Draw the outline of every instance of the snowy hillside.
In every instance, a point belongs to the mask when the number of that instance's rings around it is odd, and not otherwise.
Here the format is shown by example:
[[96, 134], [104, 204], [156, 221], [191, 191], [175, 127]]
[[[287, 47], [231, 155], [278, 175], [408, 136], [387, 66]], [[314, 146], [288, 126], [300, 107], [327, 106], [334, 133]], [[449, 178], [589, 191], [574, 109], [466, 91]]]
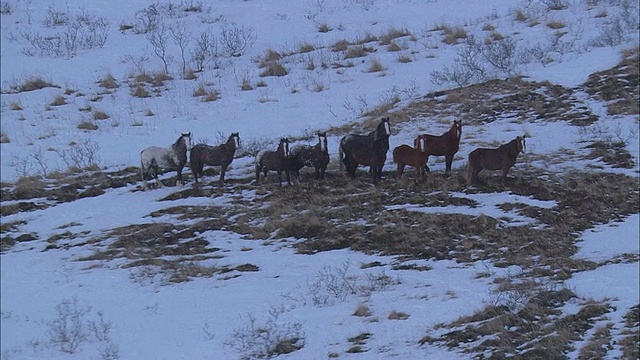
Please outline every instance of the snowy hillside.
[[[1, 0], [1, 20], [1, 343], [2, 359], [236, 359], [240, 358], [337, 359], [580, 358], [637, 359], [639, 350], [639, 148], [638, 2], [621, 0], [447, 1], [443, 0], [183, 1], [63, 1]], [[205, 166], [203, 182], [196, 187], [189, 165], [182, 172], [187, 183], [177, 186], [174, 170], [160, 175], [165, 187], [141, 191], [140, 151], [150, 146], [168, 147], [183, 133], [192, 133], [192, 144], [218, 145], [237, 131], [241, 142], [222, 184], [218, 182], [220, 167]], [[315, 180], [313, 168], [302, 168], [299, 181], [279, 187], [275, 173], [255, 184], [254, 155], [261, 149], [274, 150], [283, 136], [293, 145], [317, 143], [317, 131], [327, 131], [330, 161], [325, 180]], [[338, 143], [348, 133], [368, 133], [387, 115], [392, 127], [382, 182], [375, 187], [363, 166], [352, 180], [339, 168]], [[451, 174], [445, 174], [445, 158], [431, 155], [425, 180], [416, 184], [413, 167], [398, 179], [391, 151], [425, 133], [441, 135], [457, 120], [462, 121], [462, 136]], [[503, 182], [498, 171], [481, 171], [479, 185], [466, 185], [467, 155], [478, 146], [494, 148], [526, 134], [526, 149]]]

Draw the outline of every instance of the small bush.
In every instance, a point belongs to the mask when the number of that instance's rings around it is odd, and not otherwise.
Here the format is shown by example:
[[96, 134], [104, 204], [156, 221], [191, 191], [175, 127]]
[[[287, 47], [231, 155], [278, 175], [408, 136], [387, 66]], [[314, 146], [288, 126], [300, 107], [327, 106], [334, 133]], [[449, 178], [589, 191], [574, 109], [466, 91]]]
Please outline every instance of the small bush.
[[254, 89], [251, 83], [247, 77], [244, 77], [241, 86], [241, 90], [245, 91], [249, 91]]
[[370, 52], [374, 52], [375, 50], [374, 48], [370, 47], [366, 47], [362, 45], [357, 45], [359, 46], [353, 46], [349, 47], [345, 53], [344, 58], [345, 59], [364, 57]]
[[546, 24], [546, 26], [550, 28], [555, 30], [563, 28], [566, 26], [563, 22], [557, 21], [552, 21]]
[[220, 99], [220, 93], [219, 91], [214, 89], [207, 92], [206, 96], [203, 98], [203, 102], [211, 102]]
[[288, 70], [278, 61], [272, 61], [274, 62], [269, 62], [266, 67], [260, 74], [261, 77], [274, 76], [285, 76], [288, 74]]
[[514, 17], [516, 21], [524, 22], [528, 20], [529, 18], [526, 13], [521, 10], [517, 9], [514, 12]]
[[193, 97], [197, 97], [204, 96], [207, 94], [207, 90], [205, 89], [204, 85], [200, 84], [199, 87], [194, 90], [192, 94]]
[[444, 44], [452, 45], [457, 44], [460, 39], [464, 39], [468, 37], [466, 30], [461, 27], [450, 27], [446, 26], [443, 31], [445, 36], [443, 40]]
[[103, 80], [102, 78], [99, 82], [99, 86], [108, 89], [114, 89], [118, 87], [118, 85], [115, 79], [111, 74], [107, 74]]
[[19, 93], [24, 92], [32, 91], [42, 89], [48, 87], [52, 87], [59, 88], [59, 87], [41, 78], [36, 76], [26, 80], [22, 84], [10, 86], [12, 90]]
[[315, 50], [315, 47], [312, 45], [308, 43], [303, 43], [299, 45], [298, 52], [301, 53], [306, 53], [311, 52]]
[[59, 95], [54, 98], [54, 100], [49, 104], [52, 106], [59, 106], [67, 104], [66, 100], [63, 95]]
[[386, 69], [379, 60], [374, 58], [375, 59], [372, 59], [368, 68], [368, 69], [365, 71], [370, 73], [383, 71], [386, 70]]
[[132, 88], [131, 93], [132, 96], [140, 98], [145, 98], [150, 97], [150, 94], [149, 93], [143, 85], [139, 84], [138, 84]]
[[325, 22], [318, 25], [318, 31], [322, 33], [326, 33], [332, 30], [332, 28]]
[[109, 118], [110, 116], [103, 111], [101, 110], [97, 110], [93, 112], [93, 119], [96, 120], [104, 120]]
[[400, 37], [411, 35], [411, 33], [406, 29], [399, 29], [391, 27], [385, 34], [384, 34], [380, 36], [380, 45], [389, 45], [392, 41], [393, 40]]
[[402, 49], [402, 47], [395, 42], [392, 41], [387, 47], [387, 51], [391, 52], [395, 52], [403, 50]]
[[84, 120], [82, 120], [77, 126], [78, 129], [84, 130], [88, 130], [93, 131], [98, 129], [99, 128], [98, 125], [90, 121]]
[[398, 62], [403, 63], [409, 63], [413, 61], [411, 57], [407, 55], [402, 55], [402, 54], [398, 56]]
[[343, 39], [336, 42], [331, 46], [331, 50], [335, 52], [346, 51], [348, 48], [350, 44], [349, 41]]

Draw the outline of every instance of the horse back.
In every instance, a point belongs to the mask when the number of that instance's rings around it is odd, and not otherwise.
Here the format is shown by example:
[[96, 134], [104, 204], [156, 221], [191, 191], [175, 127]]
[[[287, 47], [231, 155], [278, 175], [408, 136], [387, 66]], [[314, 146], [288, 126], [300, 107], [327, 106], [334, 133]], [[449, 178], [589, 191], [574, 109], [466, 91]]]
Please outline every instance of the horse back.
[[499, 149], [478, 148], [472, 151], [469, 155], [469, 164], [475, 168], [478, 168], [490, 170], [499, 170], [503, 168], [505, 161], [505, 156], [504, 152]]

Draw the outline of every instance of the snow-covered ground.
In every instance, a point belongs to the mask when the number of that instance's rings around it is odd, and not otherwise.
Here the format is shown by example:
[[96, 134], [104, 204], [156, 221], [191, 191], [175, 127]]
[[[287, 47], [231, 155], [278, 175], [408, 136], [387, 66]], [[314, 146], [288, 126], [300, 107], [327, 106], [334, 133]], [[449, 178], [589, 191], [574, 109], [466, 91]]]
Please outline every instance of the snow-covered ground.
[[[613, 5], [614, 1], [565, 1], [567, 9], [549, 11], [548, 1], [351, 0], [275, 1], [239, 0], [174, 2], [128, 1], [49, 1], [45, 6], [25, 0], [3, 1], [1, 42], [2, 110], [1, 181], [12, 182], [23, 176], [49, 174], [74, 164], [70, 152], [79, 146], [96, 150], [95, 159], [106, 172], [139, 165], [139, 151], [148, 146], [169, 146], [181, 132], [192, 132], [195, 142], [220, 143], [232, 132], [240, 132], [241, 143], [272, 143], [281, 136], [301, 137], [363, 119], [365, 113], [397, 96], [399, 108], [426, 93], [455, 87], [454, 83], [436, 84], [430, 74], [451, 65], [463, 44], [445, 45], [441, 28], [459, 27], [482, 41], [494, 32], [513, 39], [519, 52], [539, 48], [545, 55], [515, 64], [514, 74], [495, 73], [498, 78], [516, 74], [569, 87], [584, 83], [592, 72], [609, 69], [621, 60], [621, 51], [638, 45], [637, 4]], [[224, 255], [200, 264], [215, 267], [254, 264], [259, 272], [234, 272], [169, 284], [161, 273], [147, 273], [137, 268], [121, 268], [119, 261], [77, 261], [104, 246], [81, 243], [118, 227], [164, 221], [147, 215], [170, 206], [189, 205], [234, 206], [230, 196], [159, 201], [177, 190], [173, 186], [139, 193], [129, 186], [107, 190], [104, 194], [33, 211], [1, 216], [3, 224], [24, 222], [20, 229], [42, 240], [18, 243], [1, 255], [2, 359], [227, 359], [256, 356], [264, 347], [259, 339], [242, 337], [256, 332], [274, 337], [298, 334], [305, 346], [282, 358], [295, 359], [358, 358], [435, 359], [469, 358], [473, 355], [418, 343], [431, 328], [469, 314], [494, 302], [493, 279], [519, 273], [519, 267], [500, 268], [486, 261], [464, 265], [451, 261], [415, 261], [416, 266], [428, 266], [430, 271], [393, 270], [397, 259], [338, 249], [307, 256], [294, 253], [295, 239], [279, 242], [255, 240], [230, 232], [213, 230], [198, 234]], [[512, 123], [506, 120], [465, 127], [459, 155], [464, 157], [476, 146], [464, 140], [499, 144], [527, 132], [529, 153], [554, 155], [563, 149], [580, 150], [582, 141], [598, 131], [624, 137], [631, 133], [627, 148], [637, 165], [633, 170], [607, 169], [638, 177], [638, 116], [608, 116], [603, 103], [585, 96], [584, 105], [605, 120], [583, 129], [563, 122]], [[160, 73], [164, 66], [147, 35], [122, 27], [129, 24], [142, 28], [154, 3], [167, 30], [184, 28], [190, 35], [185, 58], [191, 59], [198, 38], [205, 30], [217, 37], [219, 56], [207, 63], [195, 80], [182, 80], [180, 48], [168, 30], [166, 62], [173, 79], [158, 87], [145, 86], [151, 97], [132, 97], [132, 77], [141, 73]], [[637, 260], [610, 264], [575, 274], [565, 283], [582, 299], [606, 300], [616, 308], [602, 322], [622, 323], [621, 317], [639, 302]], [[618, 223], [601, 225], [582, 234], [575, 257], [603, 263], [626, 254], [638, 257], [639, 215], [635, 214]], [[517, 202], [550, 209], [556, 204], [506, 192], [490, 194], [456, 194], [481, 204], [476, 207], [454, 206], [434, 209], [413, 204], [388, 206], [392, 209], [512, 218], [511, 226], [531, 223], [533, 219], [500, 209], [498, 204]], [[54, 56], [35, 46], [38, 39], [62, 37], [81, 13], [88, 19], [105, 19], [105, 44]], [[411, 33], [393, 40], [401, 50], [390, 51], [378, 41], [362, 43], [371, 54], [349, 59], [331, 49], [337, 41], [356, 42], [370, 34], [378, 38], [394, 30]], [[71, 355], [52, 342], [62, 313], [81, 322], [85, 337]], [[433, 133], [446, 132], [448, 125], [425, 116], [414, 123], [397, 126], [390, 145], [410, 144], [422, 127]], [[234, 26], [255, 39], [240, 56], [228, 56], [219, 40]], [[289, 73], [281, 77], [261, 77], [260, 61], [270, 49], [286, 55], [279, 60]], [[46, 251], [46, 239], [70, 227], [85, 238], [68, 241], [68, 246]], [[38, 76], [59, 87], [14, 93], [11, 87]], [[227, 177], [249, 176], [252, 158], [236, 158]], [[336, 277], [350, 289], [324, 300], [326, 280]], [[615, 23], [624, 29], [619, 43], [595, 46]], [[219, 92], [220, 98], [209, 103], [192, 94], [199, 88]], [[370, 333], [363, 346], [365, 354], [349, 353], [355, 342], [347, 339]], [[111, 74], [119, 87], [107, 90], [97, 83]], [[329, 139], [330, 154], [335, 162], [339, 137]], [[48, 19], [66, 16], [67, 24], [48, 25]], [[371, 316], [353, 316], [359, 306], [367, 306]], [[93, 132], [77, 128], [84, 121], [98, 126]], [[95, 121], [94, 112], [103, 110], [110, 118]], [[407, 319], [388, 319], [392, 312], [407, 313]], [[64, 92], [66, 105], [49, 105]], [[383, 65], [383, 71], [368, 71], [374, 60]], [[443, 162], [431, 166], [432, 171], [443, 172]], [[618, 358], [618, 348], [609, 351], [606, 358]], [[568, 164], [534, 164], [559, 169]], [[518, 11], [528, 16], [526, 21], [515, 20]], [[243, 80], [250, 82], [253, 90], [242, 90]], [[255, 194], [245, 190], [241, 196], [250, 200]], [[587, 161], [569, 165], [583, 168]], [[552, 30], [551, 22], [565, 25]], [[381, 266], [361, 266], [378, 261]], [[578, 358], [578, 349], [567, 357]], [[301, 51], [308, 44], [316, 50]]]

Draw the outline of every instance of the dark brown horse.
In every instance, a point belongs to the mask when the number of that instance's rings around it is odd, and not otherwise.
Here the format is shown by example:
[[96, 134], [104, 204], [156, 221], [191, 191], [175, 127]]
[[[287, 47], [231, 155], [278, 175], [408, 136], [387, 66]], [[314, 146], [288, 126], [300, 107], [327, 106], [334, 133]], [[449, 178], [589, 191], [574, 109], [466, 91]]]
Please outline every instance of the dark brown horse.
[[452, 164], [453, 158], [459, 149], [459, 145], [462, 129], [461, 121], [455, 120], [451, 127], [447, 132], [440, 136], [425, 134], [419, 135], [414, 142], [414, 147], [418, 147], [419, 140], [424, 139], [424, 149], [426, 153], [426, 159], [424, 167], [426, 172], [430, 171], [427, 163], [429, 155], [440, 156], [445, 156], [446, 166], [446, 174], [450, 173]]
[[422, 180], [427, 159], [427, 155], [424, 149], [424, 139], [420, 138], [419, 139], [416, 149], [404, 144], [393, 149], [393, 159], [397, 166], [397, 174], [400, 179], [403, 174], [405, 166], [408, 165], [413, 166], [417, 172], [416, 182], [420, 181]]
[[147, 179], [149, 172], [153, 171], [153, 176], [158, 187], [164, 186], [158, 179], [158, 173], [162, 170], [177, 170], [177, 185], [182, 185], [182, 170], [187, 161], [187, 151], [191, 146], [191, 132], [182, 135], [168, 148], [152, 146], [141, 151], [141, 174], [143, 182], [142, 190], [147, 189]]
[[237, 132], [230, 135], [226, 143], [216, 146], [212, 146], [204, 144], [198, 144], [193, 147], [190, 152], [190, 164], [192, 173], [197, 184], [198, 180], [198, 176], [203, 177], [203, 169], [204, 165], [213, 166], [221, 166], [221, 171], [219, 180], [220, 184], [223, 184], [226, 170], [233, 160], [235, 152], [239, 144], [239, 135]]
[[386, 154], [389, 148], [390, 126], [389, 118], [382, 118], [376, 129], [367, 135], [350, 134], [343, 137], [340, 142], [339, 149], [340, 167], [345, 166], [347, 174], [353, 179], [358, 165], [370, 166], [370, 170], [371, 176], [375, 179], [374, 183], [381, 179], [383, 165], [386, 160]]
[[471, 185], [478, 182], [478, 173], [484, 169], [489, 170], [502, 170], [502, 179], [506, 181], [508, 171], [513, 167], [519, 154], [524, 152], [526, 147], [524, 134], [522, 137], [519, 136], [515, 139], [495, 149], [479, 148], [472, 151], [469, 155], [467, 169], [467, 184]]
[[287, 181], [290, 185], [289, 143], [288, 138], [281, 138], [279, 145], [276, 151], [262, 150], [257, 153], [255, 162], [256, 182], [259, 185], [260, 172], [263, 171], [265, 179], [269, 170], [273, 170], [278, 172], [279, 180], [279, 184], [282, 185], [282, 172], [285, 171], [287, 176]]
[[326, 132], [322, 133], [318, 132], [318, 144], [314, 146], [304, 145], [297, 145], [291, 148], [289, 156], [290, 158], [290, 171], [299, 179], [299, 170], [305, 166], [314, 167], [316, 172], [316, 179], [324, 179], [325, 172], [330, 159], [327, 146], [327, 139]]

